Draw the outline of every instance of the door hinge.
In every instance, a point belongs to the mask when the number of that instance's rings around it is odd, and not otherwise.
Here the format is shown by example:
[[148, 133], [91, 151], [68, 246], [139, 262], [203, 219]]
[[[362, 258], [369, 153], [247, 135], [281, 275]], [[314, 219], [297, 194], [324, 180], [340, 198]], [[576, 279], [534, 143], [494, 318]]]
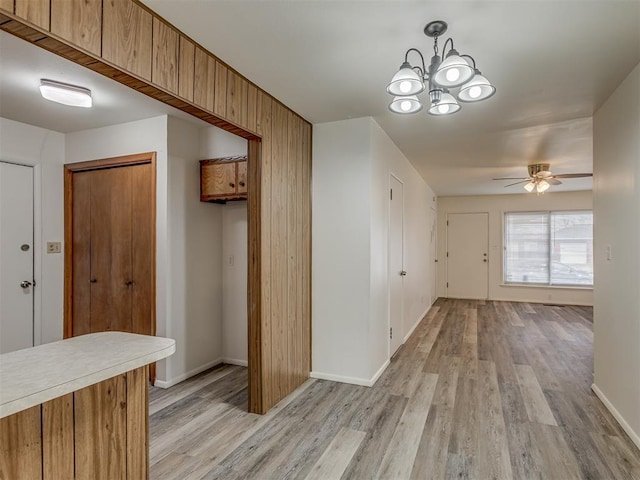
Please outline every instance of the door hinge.
[[392, 328], [390, 328], [390, 339], [394, 338], [393, 337]]
[[446, 225], [449, 226], [449, 221], [448, 222], [447, 220]]
[[447, 281], [446, 285], [447, 289], [449, 287], [449, 283]]
[[449, 255], [449, 252], [446, 252], [446, 256], [448, 259]]
[[390, 189], [390, 200], [394, 199], [393, 198], [393, 191], [394, 190]]

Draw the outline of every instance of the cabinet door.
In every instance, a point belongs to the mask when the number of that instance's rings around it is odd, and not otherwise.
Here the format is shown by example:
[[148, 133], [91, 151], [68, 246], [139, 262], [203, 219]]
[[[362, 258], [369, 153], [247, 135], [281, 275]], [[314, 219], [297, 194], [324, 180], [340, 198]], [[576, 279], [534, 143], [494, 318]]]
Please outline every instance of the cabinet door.
[[235, 195], [236, 191], [236, 163], [211, 163], [203, 166], [202, 171], [202, 196], [226, 196]]
[[247, 164], [246, 160], [241, 162], [237, 162], [238, 187], [237, 191], [240, 194], [247, 194]]

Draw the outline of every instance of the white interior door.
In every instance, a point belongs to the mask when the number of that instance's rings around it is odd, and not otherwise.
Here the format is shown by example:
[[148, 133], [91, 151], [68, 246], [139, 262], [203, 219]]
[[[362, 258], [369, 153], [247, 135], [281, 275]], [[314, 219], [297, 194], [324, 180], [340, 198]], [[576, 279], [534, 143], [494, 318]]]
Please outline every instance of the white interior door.
[[436, 260], [437, 256], [437, 213], [435, 209], [431, 207], [429, 217], [430, 240], [429, 249], [429, 278], [431, 279], [430, 290], [430, 301], [432, 305], [437, 298]]
[[33, 168], [29, 167], [0, 162], [0, 354], [33, 346], [33, 277]]
[[488, 299], [488, 213], [469, 213], [459, 214], [447, 215], [447, 294], [449, 298], [474, 299]]
[[405, 274], [403, 260], [403, 184], [391, 174], [390, 179], [390, 206], [389, 229], [389, 273], [390, 325], [390, 355], [394, 354], [403, 342], [403, 282]]

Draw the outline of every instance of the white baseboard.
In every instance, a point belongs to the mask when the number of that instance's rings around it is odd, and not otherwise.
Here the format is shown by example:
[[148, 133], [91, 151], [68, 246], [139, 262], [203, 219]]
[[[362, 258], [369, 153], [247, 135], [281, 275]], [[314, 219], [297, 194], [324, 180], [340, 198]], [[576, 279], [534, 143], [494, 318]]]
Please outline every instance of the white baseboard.
[[361, 386], [372, 387], [390, 363], [388, 359], [382, 366], [374, 375], [371, 379], [367, 379], [355, 377], [350, 377], [319, 372], [311, 372], [309, 377], [313, 378], [338, 382], [343, 383], [352, 384]]
[[613, 405], [600, 389], [594, 383], [591, 387], [592, 390], [605, 406], [617, 421], [623, 429], [640, 450], [640, 435], [634, 431], [631, 427]]
[[432, 306], [428, 307], [427, 308], [419, 317], [413, 326], [403, 339], [403, 343], [405, 343], [410, 337], [413, 333], [414, 331], [427, 314], [431, 308], [431, 307]]
[[185, 373], [166, 381], [156, 379], [155, 386], [161, 388], [166, 389], [171, 387], [185, 380], [202, 372], [220, 364], [223, 363], [223, 359], [220, 358], [213, 361], [200, 366], [190, 371]]
[[246, 360], [235, 359], [224, 357], [222, 360], [223, 363], [233, 365], [248, 367], [248, 361]]
[[554, 300], [542, 300], [538, 299], [534, 300], [530, 300], [522, 298], [515, 299], [490, 298], [486, 301], [512, 302], [519, 303], [548, 304], [557, 305], [571, 306], [593, 307], [593, 303], [567, 302], [560, 301]]

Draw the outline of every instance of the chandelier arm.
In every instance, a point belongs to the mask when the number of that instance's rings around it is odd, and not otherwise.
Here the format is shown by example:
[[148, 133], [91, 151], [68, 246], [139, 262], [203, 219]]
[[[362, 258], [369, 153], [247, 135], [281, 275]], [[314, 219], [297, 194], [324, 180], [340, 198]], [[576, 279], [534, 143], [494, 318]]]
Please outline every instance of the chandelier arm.
[[454, 43], [452, 37], [449, 37], [445, 42], [445, 43], [442, 50], [442, 59], [444, 60], [446, 57], [446, 49], [447, 45], [449, 42], [451, 43], [450, 50], [454, 49]]
[[426, 75], [426, 74], [423, 69], [419, 66], [415, 66], [411, 68], [418, 72], [423, 82]]
[[473, 67], [474, 71], [477, 70], [475, 59], [471, 56], [467, 54], [462, 54], [461, 57], [465, 57], [471, 59], [471, 60], [473, 63]]
[[412, 48], [408, 49], [405, 55], [405, 62], [408, 62], [408, 57], [410, 52], [412, 51], [417, 52], [420, 57], [422, 65], [422, 71], [426, 73], [426, 67], [423, 54], [422, 55], [421, 51], [415, 48]]

